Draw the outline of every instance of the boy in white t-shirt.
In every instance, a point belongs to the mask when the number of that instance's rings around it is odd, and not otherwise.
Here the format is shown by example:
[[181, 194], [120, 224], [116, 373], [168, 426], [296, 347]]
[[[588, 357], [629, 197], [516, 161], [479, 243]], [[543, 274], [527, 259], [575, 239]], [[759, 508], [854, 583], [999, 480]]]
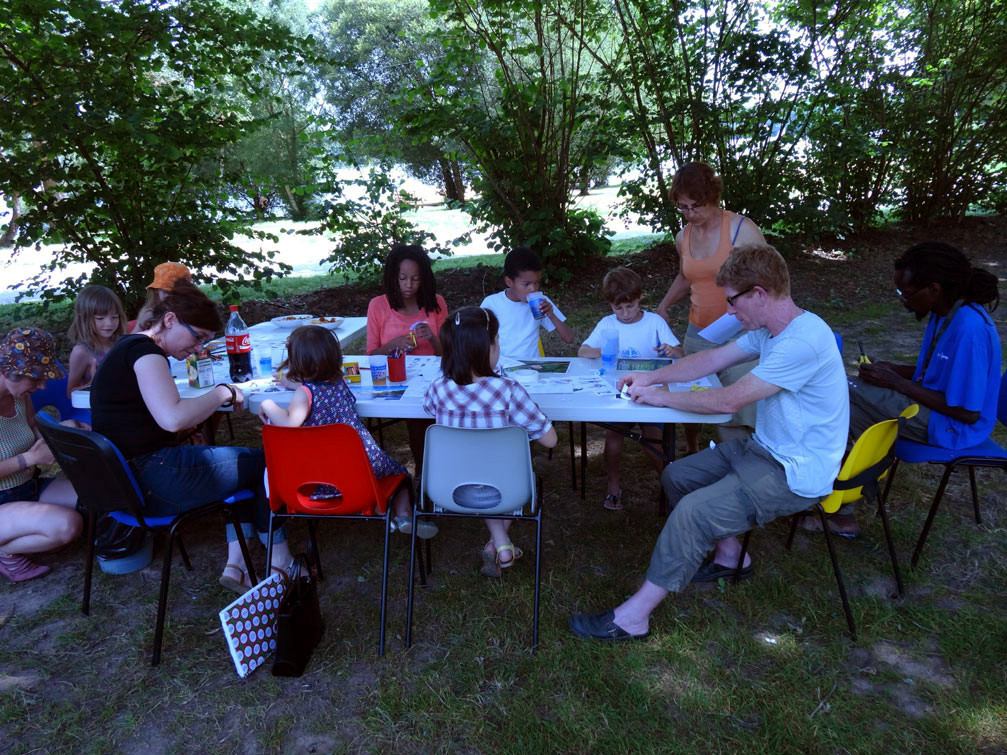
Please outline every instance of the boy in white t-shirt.
[[[603, 331], [610, 329], [617, 330], [619, 337], [619, 356], [631, 358], [679, 358], [685, 355], [679, 342], [664, 319], [656, 314], [641, 310], [642, 282], [638, 274], [624, 266], [608, 271], [603, 280], [602, 295], [614, 313], [601, 319], [577, 352], [579, 357], [600, 358]], [[604, 455], [608, 480], [608, 489], [603, 504], [605, 509], [614, 511], [623, 510], [619, 463], [624, 437], [623, 433], [613, 430], [607, 430]], [[657, 424], [647, 424], [642, 427], [644, 438], [657, 442], [661, 439], [661, 426]], [[663, 459], [654, 456], [655, 467], [660, 475], [663, 468]], [[628, 430], [629, 424], [620, 423], [618, 426]]]
[[480, 306], [494, 311], [499, 322], [499, 345], [501, 357], [520, 359], [535, 358], [539, 356], [539, 324], [548, 332], [555, 331], [565, 343], [573, 343], [574, 333], [565, 323], [565, 315], [546, 297], [541, 298], [539, 307], [543, 316], [540, 320], [535, 318], [527, 301], [528, 294], [539, 291], [542, 277], [542, 265], [536, 253], [524, 246], [513, 249], [506, 257], [504, 264], [504, 281], [507, 288], [484, 299]]

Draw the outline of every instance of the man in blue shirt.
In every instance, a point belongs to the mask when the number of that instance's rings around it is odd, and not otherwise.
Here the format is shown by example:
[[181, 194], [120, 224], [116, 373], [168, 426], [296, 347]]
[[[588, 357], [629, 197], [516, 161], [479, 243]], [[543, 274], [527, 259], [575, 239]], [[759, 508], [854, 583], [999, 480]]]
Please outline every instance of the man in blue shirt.
[[[918, 403], [921, 412], [904, 424], [900, 437], [953, 450], [978, 445], [990, 436], [995, 425], [1001, 366], [1001, 347], [995, 326], [984, 306], [993, 311], [999, 302], [998, 279], [987, 271], [974, 267], [960, 250], [941, 242], [925, 242], [912, 247], [895, 261], [894, 286], [900, 301], [920, 321], [929, 317], [916, 365], [901, 365], [883, 361], [861, 364], [858, 379], [850, 380], [850, 435], [854, 439], [873, 423], [895, 417], [909, 404]], [[836, 534], [851, 537], [859, 532], [851, 507], [844, 507], [830, 519], [830, 526]], [[809, 528], [818, 528], [819, 521], [804, 520]]]

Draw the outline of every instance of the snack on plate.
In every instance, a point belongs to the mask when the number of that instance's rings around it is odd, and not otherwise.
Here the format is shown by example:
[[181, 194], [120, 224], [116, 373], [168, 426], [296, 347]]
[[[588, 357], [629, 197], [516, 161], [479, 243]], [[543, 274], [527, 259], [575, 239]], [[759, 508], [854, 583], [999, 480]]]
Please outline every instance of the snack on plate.
[[323, 327], [330, 330], [336, 330], [342, 323], [344, 318], [332, 316], [323, 316], [311, 320], [309, 324]]

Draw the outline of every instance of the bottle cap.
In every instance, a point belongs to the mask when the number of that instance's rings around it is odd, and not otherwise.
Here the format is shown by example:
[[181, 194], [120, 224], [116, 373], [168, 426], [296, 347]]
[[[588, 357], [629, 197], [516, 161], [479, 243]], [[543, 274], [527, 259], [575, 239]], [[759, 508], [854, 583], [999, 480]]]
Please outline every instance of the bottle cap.
[[235, 312], [233, 311], [238, 311], [239, 307], [237, 304], [231, 304], [229, 307], [230, 311]]

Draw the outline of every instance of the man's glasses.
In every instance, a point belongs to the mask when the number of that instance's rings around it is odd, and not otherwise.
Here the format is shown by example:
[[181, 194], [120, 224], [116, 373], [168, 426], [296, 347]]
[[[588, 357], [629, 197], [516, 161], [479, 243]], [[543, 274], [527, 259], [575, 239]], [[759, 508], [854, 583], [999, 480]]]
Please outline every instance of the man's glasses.
[[735, 306], [737, 300], [743, 296], [753, 291], [757, 286], [754, 285], [732, 296], [726, 297], [727, 304], [733, 307]]
[[204, 346], [212, 340], [212, 336], [206, 336], [198, 333], [188, 324], [181, 320], [177, 320], [189, 333], [193, 338], [195, 342]]

